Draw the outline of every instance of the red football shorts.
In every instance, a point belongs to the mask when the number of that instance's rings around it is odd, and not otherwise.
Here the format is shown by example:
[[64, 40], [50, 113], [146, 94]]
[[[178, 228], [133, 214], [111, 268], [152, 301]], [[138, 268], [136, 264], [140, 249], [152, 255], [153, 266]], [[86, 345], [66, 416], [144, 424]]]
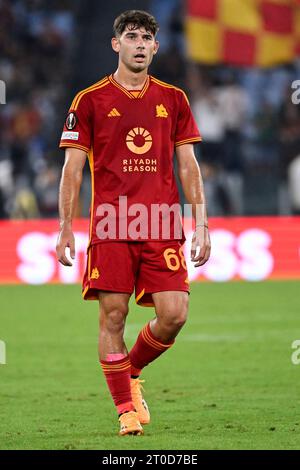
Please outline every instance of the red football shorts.
[[157, 241], [135, 242], [117, 241], [98, 243], [89, 247], [87, 266], [83, 281], [83, 299], [88, 300], [98, 300], [100, 291], [107, 291], [132, 294], [135, 288], [136, 301], [139, 305], [148, 306], [153, 306], [152, 293], [164, 291], [184, 291], [189, 292], [189, 286], [188, 275], [183, 250], [183, 244], [179, 241]]

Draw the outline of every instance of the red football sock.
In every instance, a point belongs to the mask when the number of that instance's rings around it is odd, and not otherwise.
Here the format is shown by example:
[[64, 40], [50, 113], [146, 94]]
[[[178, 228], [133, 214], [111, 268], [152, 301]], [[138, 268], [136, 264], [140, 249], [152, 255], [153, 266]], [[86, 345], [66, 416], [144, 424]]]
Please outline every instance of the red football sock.
[[138, 376], [143, 368], [158, 357], [173, 345], [174, 340], [166, 344], [159, 341], [155, 337], [152, 332], [150, 328], [150, 324], [147, 324], [140, 333], [135, 344], [131, 350], [129, 356], [131, 364], [131, 376]]
[[109, 389], [116, 407], [118, 414], [134, 410], [134, 407], [132, 401], [130, 385], [130, 373], [131, 367], [130, 363], [129, 356], [127, 356], [122, 359], [115, 361], [100, 361], [107, 383]]

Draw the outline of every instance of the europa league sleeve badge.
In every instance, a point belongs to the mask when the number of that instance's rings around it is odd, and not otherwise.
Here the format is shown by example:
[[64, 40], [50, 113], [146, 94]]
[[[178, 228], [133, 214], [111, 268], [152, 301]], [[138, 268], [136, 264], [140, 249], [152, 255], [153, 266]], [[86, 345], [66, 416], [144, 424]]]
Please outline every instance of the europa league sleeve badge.
[[70, 112], [67, 116], [65, 123], [67, 129], [70, 130], [74, 129], [77, 123], [77, 118], [75, 113], [74, 112]]

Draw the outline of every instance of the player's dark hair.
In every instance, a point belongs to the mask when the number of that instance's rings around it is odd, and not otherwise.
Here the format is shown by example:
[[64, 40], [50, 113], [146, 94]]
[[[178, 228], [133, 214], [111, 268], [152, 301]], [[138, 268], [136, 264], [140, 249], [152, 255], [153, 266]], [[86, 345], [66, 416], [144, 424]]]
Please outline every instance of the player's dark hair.
[[147, 32], [151, 32], [155, 36], [159, 30], [159, 26], [156, 20], [152, 15], [145, 11], [139, 10], [129, 10], [120, 14], [115, 20], [113, 26], [114, 34], [116, 37], [121, 35], [125, 29], [127, 25], [130, 30], [135, 30], [143, 27]]

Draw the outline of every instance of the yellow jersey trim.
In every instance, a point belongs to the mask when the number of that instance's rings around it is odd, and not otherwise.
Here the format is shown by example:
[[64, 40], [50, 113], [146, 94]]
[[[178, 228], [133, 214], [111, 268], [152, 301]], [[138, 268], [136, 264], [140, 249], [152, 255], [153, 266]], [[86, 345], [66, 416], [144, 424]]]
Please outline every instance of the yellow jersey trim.
[[145, 292], [145, 287], [140, 293], [140, 295], [139, 293], [135, 300], [137, 304], [138, 302], [143, 296]]
[[114, 79], [112, 73], [109, 77], [110, 82], [116, 87], [122, 91], [124, 93], [131, 99], [134, 99], [134, 96], [125, 88], [117, 82]]
[[89, 148], [86, 147], [79, 144], [77, 144], [70, 142], [70, 143], [65, 142], [61, 142], [59, 146], [59, 148], [64, 148], [68, 147], [73, 148], [77, 148], [82, 150], [86, 152], [87, 153], [89, 152]]
[[137, 98], [142, 98], [145, 94], [149, 87], [150, 82], [150, 78], [149, 75], [148, 75], [145, 83]]
[[175, 143], [175, 147], [176, 147], [186, 144], [190, 143], [201, 142], [202, 140], [202, 138], [200, 137], [196, 137], [194, 138], [187, 139], [180, 141], [179, 141]]
[[[92, 237], [93, 220], [94, 210], [94, 158], [93, 149], [92, 147], [88, 154], [91, 176], [91, 205], [90, 222], [89, 241], [88, 246], [89, 248], [91, 243]], [[89, 279], [90, 277], [90, 269], [89, 271]]]
[[80, 99], [81, 95], [90, 90], [95, 88], [96, 87], [100, 85], [106, 81], [107, 81], [107, 77], [104, 77], [104, 78], [92, 85], [78, 92], [75, 96], [71, 105], [71, 109], [73, 109], [73, 106], [75, 106], [77, 100]]
[[163, 87], [167, 88], [174, 89], [181, 92], [184, 96], [188, 104], [189, 104], [189, 101], [187, 96], [185, 92], [181, 89], [175, 86], [162, 81], [152, 76], [151, 77], [152, 81], [153, 81], [157, 84]]
[[108, 77], [110, 81], [110, 82], [124, 93], [131, 99], [138, 99], [142, 98], [145, 94], [149, 86], [150, 82], [150, 76], [148, 75], [144, 85], [142, 89], [139, 92], [137, 89], [135, 93], [131, 92], [124, 87], [120, 84], [113, 78], [113, 74], [112, 74]]
[[73, 110], [77, 110], [79, 104], [82, 97], [86, 94], [93, 91], [101, 88], [109, 84], [109, 82], [106, 78], [98, 82], [94, 85], [85, 89], [77, 94], [74, 99], [73, 101], [70, 109]]
[[85, 296], [88, 290], [89, 290], [89, 286], [87, 286], [82, 293], [83, 300], [84, 298], [85, 300]]

